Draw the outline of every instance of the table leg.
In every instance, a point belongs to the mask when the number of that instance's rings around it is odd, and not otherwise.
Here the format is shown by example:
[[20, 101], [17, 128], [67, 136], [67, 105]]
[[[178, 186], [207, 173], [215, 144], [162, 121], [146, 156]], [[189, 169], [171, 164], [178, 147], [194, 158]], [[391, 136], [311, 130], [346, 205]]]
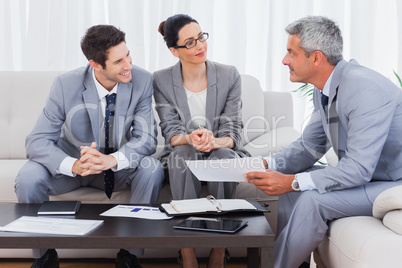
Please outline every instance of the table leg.
[[261, 268], [273, 268], [274, 262], [274, 252], [273, 248], [261, 248], [261, 253], [260, 251], [261, 257]]
[[258, 268], [259, 266], [260, 259], [259, 256], [259, 248], [247, 248], [247, 267], [250, 268]]

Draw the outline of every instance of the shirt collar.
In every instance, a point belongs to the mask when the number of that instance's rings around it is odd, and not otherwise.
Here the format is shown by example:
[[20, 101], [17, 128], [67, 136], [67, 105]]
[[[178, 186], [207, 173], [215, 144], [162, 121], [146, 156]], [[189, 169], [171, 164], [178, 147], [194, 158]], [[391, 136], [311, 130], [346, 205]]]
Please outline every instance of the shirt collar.
[[323, 89], [322, 94], [326, 96], [329, 96], [329, 92], [332, 79], [332, 78], [334, 71], [332, 71], [331, 74], [325, 84]]
[[118, 83], [116, 83], [116, 84], [112, 90], [110, 92], [101, 85], [97, 80], [95, 76], [94, 69], [92, 69], [92, 74], [93, 78], [98, 94], [99, 100], [100, 100], [106, 96], [113, 93], [117, 93]]

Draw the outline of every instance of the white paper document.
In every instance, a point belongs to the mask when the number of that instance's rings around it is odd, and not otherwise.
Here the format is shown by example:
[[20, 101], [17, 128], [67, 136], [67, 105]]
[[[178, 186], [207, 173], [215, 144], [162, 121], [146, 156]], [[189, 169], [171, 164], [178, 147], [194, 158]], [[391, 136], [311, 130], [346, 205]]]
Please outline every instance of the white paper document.
[[193, 174], [201, 181], [221, 181], [226, 182], [230, 181], [241, 182], [245, 181], [244, 173], [255, 171], [266, 172], [261, 157], [246, 157], [244, 158], [221, 159], [219, 160], [189, 160], [185, 162]]
[[169, 219], [173, 217], [168, 216], [157, 208], [153, 207], [141, 206], [132, 206], [122, 205], [118, 205], [100, 214], [101, 216], [122, 217], [127, 217], [140, 218], [147, 219], [160, 220]]
[[83, 236], [103, 223], [103, 220], [93, 220], [71, 219], [62, 218], [54, 217], [37, 217], [23, 216], [18, 219], [10, 223], [3, 227], [0, 227], [0, 231], [18, 232], [31, 233], [52, 234], [65, 235], [72, 235]]

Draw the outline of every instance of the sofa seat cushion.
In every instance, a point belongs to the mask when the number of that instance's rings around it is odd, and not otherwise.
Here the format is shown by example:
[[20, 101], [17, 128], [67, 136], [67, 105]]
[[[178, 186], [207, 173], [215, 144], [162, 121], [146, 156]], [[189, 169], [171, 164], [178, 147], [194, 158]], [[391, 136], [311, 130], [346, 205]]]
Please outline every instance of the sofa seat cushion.
[[253, 156], [267, 156], [273, 153], [277, 152], [286, 147], [291, 143], [300, 137], [300, 133], [292, 127], [281, 127], [271, 131], [267, 132], [247, 143], [244, 148]]
[[101, 190], [89, 187], [81, 187], [77, 189], [68, 193], [55, 196], [50, 196], [50, 200], [79, 200], [83, 203], [99, 203], [122, 204], [127, 204], [130, 199], [131, 193], [130, 187], [121, 191], [117, 191], [113, 192], [111, 200], [109, 200], [103, 190]]
[[369, 268], [372, 267], [399, 267], [402, 262], [402, 254], [400, 254], [402, 246], [402, 237], [384, 226], [381, 220], [373, 217], [363, 216], [349, 217], [333, 221], [329, 223], [330, 228], [327, 235], [319, 246], [316, 251], [319, 259], [317, 263], [324, 261], [327, 267]]
[[27, 161], [26, 159], [1, 159], [0, 163], [1, 177], [0, 176], [1, 182], [1, 193], [0, 202], [6, 202], [17, 203], [17, 199], [14, 188], [15, 184], [15, 178], [18, 172], [23, 166]]
[[258, 189], [255, 185], [248, 183], [240, 183], [237, 185], [236, 192], [236, 198], [241, 199], [243, 199], [255, 201], [262, 202], [273, 200], [277, 200], [279, 198], [276, 196], [271, 196], [266, 194], [262, 191]]

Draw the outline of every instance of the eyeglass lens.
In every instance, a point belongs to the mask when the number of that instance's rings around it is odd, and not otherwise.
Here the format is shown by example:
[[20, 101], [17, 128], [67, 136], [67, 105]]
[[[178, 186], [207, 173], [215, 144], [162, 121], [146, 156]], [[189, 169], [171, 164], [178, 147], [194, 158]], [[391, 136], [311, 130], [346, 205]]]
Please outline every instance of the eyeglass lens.
[[203, 33], [201, 36], [196, 39], [190, 41], [185, 44], [186, 48], [190, 49], [191, 48], [195, 46], [196, 46], [198, 39], [200, 42], [204, 42], [208, 39], [209, 35], [208, 33]]

